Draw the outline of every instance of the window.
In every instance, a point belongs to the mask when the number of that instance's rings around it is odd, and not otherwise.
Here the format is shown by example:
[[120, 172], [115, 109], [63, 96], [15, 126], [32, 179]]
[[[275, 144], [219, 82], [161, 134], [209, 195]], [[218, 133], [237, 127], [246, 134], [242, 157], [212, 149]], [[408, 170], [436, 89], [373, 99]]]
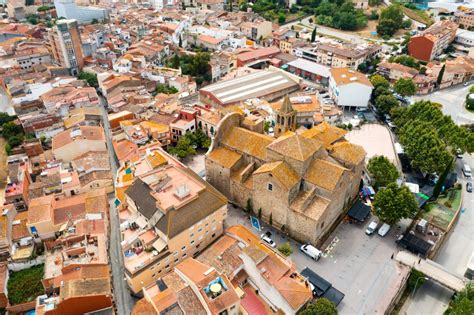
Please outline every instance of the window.
[[175, 263], [178, 262], [179, 259], [177, 257], [174, 261]]
[[323, 221], [321, 224], [321, 230], [323, 228], [325, 223]]
[[195, 242], [193, 239], [190, 243], [190, 244], [194, 244]]
[[184, 250], [182, 251], [186, 250], [186, 246], [182, 246], [181, 250]]
[[211, 236], [213, 239], [215, 237], [215, 233], [214, 232]]
[[169, 264], [165, 266], [165, 268], [169, 268], [171, 266]]
[[199, 248], [200, 246], [200, 244], [196, 245], [196, 248]]
[[267, 186], [268, 191], [272, 191], [273, 189], [273, 185], [270, 183], [268, 183]]
[[187, 255], [185, 252], [182, 256], [182, 257], [186, 257]]
[[202, 228], [198, 229], [198, 232], [201, 232], [202, 230]]
[[152, 278], [156, 277], [156, 274], [152, 274]]
[[190, 237], [194, 237], [194, 233], [193, 232], [190, 236]]

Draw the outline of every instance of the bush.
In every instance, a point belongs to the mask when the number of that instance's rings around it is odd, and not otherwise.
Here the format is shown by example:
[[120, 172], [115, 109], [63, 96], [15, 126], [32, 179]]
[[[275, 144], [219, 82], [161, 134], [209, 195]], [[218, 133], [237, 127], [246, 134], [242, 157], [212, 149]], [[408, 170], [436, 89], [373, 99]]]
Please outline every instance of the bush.
[[16, 272], [11, 272], [10, 277], [8, 281], [7, 287], [8, 291], [8, 296], [10, 304], [14, 305], [32, 301], [38, 296], [44, 293], [44, 289], [41, 280], [43, 279], [44, 271], [44, 265], [39, 265]]
[[291, 245], [290, 246], [289, 242], [287, 242], [281, 245], [277, 248], [283, 255], [287, 257], [291, 255], [293, 252]]

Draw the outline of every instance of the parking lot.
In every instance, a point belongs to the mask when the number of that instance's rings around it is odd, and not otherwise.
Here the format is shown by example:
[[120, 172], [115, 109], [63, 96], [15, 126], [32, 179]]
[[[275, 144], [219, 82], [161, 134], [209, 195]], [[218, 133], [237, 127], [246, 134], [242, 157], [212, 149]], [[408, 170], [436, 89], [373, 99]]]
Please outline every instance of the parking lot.
[[[290, 257], [300, 271], [308, 267], [331, 283], [337, 289], [346, 295], [338, 307], [340, 314], [383, 314], [395, 294], [410, 270], [406, 267], [400, 265], [390, 258], [397, 250], [395, 240], [400, 230], [396, 227], [391, 229], [387, 236], [383, 237], [376, 235], [368, 236], [363, 232], [372, 219], [368, 219], [363, 225], [353, 224], [346, 222], [340, 224], [328, 239], [327, 243], [322, 249], [329, 248], [326, 254], [318, 261], [314, 261], [298, 250], [301, 244], [290, 240], [293, 249], [293, 253]], [[289, 240], [272, 228], [267, 226], [260, 232], [251, 227], [248, 217], [243, 211], [230, 206], [226, 225], [242, 224], [250, 228], [257, 234], [269, 231], [272, 233], [272, 238], [278, 246]]]

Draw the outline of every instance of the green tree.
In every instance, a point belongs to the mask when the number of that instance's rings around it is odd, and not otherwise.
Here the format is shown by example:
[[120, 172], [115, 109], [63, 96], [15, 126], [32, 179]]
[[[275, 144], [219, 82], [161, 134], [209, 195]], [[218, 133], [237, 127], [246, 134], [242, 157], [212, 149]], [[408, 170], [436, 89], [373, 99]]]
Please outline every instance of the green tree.
[[474, 314], [474, 284], [472, 283], [467, 284], [465, 289], [455, 294], [455, 295], [450, 304], [448, 309], [445, 311], [444, 315], [467, 315]]
[[373, 205], [374, 213], [384, 222], [390, 225], [392, 225], [404, 218], [411, 218], [415, 216], [418, 210], [418, 205], [414, 196], [406, 186], [399, 187], [396, 183], [390, 183], [384, 188], [378, 191], [374, 199]]
[[98, 19], [94, 18], [93, 18], [91, 22], [91, 24], [98, 24], [99, 23]]
[[249, 197], [249, 199], [247, 199], [246, 207], [246, 211], [249, 213], [253, 213], [253, 206], [252, 201]]
[[441, 192], [441, 190], [447, 177], [451, 171], [453, 167], [453, 163], [455, 163], [455, 159], [454, 156], [451, 160], [451, 161], [446, 167], [446, 168], [441, 175], [435, 185], [432, 196], [436, 200]]
[[376, 28], [377, 33], [381, 36], [389, 36], [389, 37], [395, 34], [398, 29], [400, 24], [398, 24], [394, 21], [390, 19], [380, 19], [378, 24]]
[[0, 112], [0, 126], [1, 126], [5, 123], [13, 121], [18, 117], [15, 116], [11, 116], [7, 113], [3, 112]]
[[314, 28], [311, 35], [311, 42], [315, 42], [316, 38], [317, 31], [317, 27], [314, 27]]
[[435, 128], [430, 124], [424, 121], [418, 120], [413, 120], [400, 129], [400, 141], [403, 145], [405, 151], [410, 158], [412, 166], [419, 168], [422, 172], [430, 174], [441, 174], [446, 168], [453, 156], [446, 150], [446, 145], [440, 138]]
[[394, 85], [394, 91], [403, 96], [411, 96], [415, 94], [416, 92], [416, 86], [412, 79], [406, 78], [408, 79], [400, 78]]
[[390, 183], [395, 183], [398, 177], [399, 177], [399, 173], [395, 165], [388, 160], [385, 156], [376, 156], [369, 160], [367, 168], [373, 180], [373, 184], [378, 190], [378, 188], [387, 186]]
[[420, 63], [414, 58], [408, 55], [400, 55], [389, 59], [392, 63], [393, 62], [401, 64], [415, 69], [419, 69], [420, 67]]
[[278, 23], [281, 24], [285, 23], [286, 19], [286, 15], [285, 14], [281, 12], [278, 17]]
[[370, 6], [377, 6], [381, 4], [382, 2], [382, 0], [369, 0], [369, 2], [368, 2]]
[[382, 20], [386, 19], [387, 20], [391, 20], [397, 24], [395, 25], [401, 26], [403, 21], [404, 15], [400, 5], [396, 4], [392, 4], [386, 8], [381, 11], [380, 18]]
[[98, 87], [98, 83], [97, 76], [95, 73], [81, 71], [78, 76], [78, 79], [87, 81], [88, 85], [92, 87]]
[[170, 147], [168, 150], [171, 154], [175, 155], [180, 158], [186, 158], [187, 156], [195, 154], [196, 152], [195, 148], [191, 145], [191, 142], [189, 138], [185, 136], [182, 136], [178, 141], [178, 142], [175, 147]]
[[379, 19], [379, 15], [377, 11], [375, 10], [371, 10], [369, 17], [370, 20], [377, 20]]
[[437, 83], [439, 86], [442, 82], [442, 80], [444, 75], [445, 69], [445, 65], [444, 63], [438, 75], [437, 79]]
[[409, 29], [412, 25], [412, 20], [410, 19], [404, 19], [402, 23], [402, 28], [407, 29]]
[[299, 314], [302, 315], [337, 315], [338, 313], [336, 306], [329, 300], [325, 298], [318, 298], [315, 303], [308, 304], [305, 309]]
[[285, 242], [287, 243], [284, 243], [277, 248], [283, 255], [287, 257], [291, 255], [293, 252], [293, 250], [289, 242]]
[[167, 94], [174, 94], [178, 93], [178, 90], [174, 87], [170, 87], [160, 83], [157, 83], [156, 87], [153, 93], [155, 95], [162, 93]]
[[15, 135], [20, 134], [23, 132], [23, 129], [21, 125], [17, 125], [15, 122], [11, 121], [7, 122], [2, 125], [2, 136], [7, 139], [7, 140]]
[[383, 114], [389, 114], [393, 108], [398, 107], [399, 105], [399, 101], [391, 94], [384, 94], [377, 96], [375, 100], [375, 105], [378, 110]]
[[376, 88], [381, 87], [389, 88], [390, 86], [390, 84], [387, 79], [386, 79], [382, 76], [377, 74], [372, 76], [371, 75], [370, 81], [374, 87], [374, 89], [378, 89]]

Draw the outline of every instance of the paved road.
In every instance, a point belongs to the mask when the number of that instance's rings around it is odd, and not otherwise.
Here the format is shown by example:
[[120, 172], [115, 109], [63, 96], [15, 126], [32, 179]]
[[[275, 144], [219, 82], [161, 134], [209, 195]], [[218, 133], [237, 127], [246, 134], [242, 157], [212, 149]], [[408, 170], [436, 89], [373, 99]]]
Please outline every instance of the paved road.
[[[289, 241], [293, 249], [293, 253], [290, 257], [299, 271], [308, 267], [332, 283], [334, 287], [344, 293], [345, 297], [338, 307], [340, 314], [383, 314], [402, 281], [408, 274], [409, 268], [396, 263], [391, 257], [397, 250], [395, 242], [397, 229], [392, 229], [385, 239], [377, 235], [369, 236], [364, 234], [365, 227], [372, 220], [367, 220], [366, 225], [358, 225], [346, 223], [341, 223], [330, 237], [328, 243], [332, 248], [325, 257], [316, 262], [309, 258], [299, 250], [300, 244], [283, 236], [272, 228], [265, 225], [263, 231], [271, 231], [273, 240], [279, 245]], [[262, 233], [250, 227], [249, 221], [246, 214], [242, 211], [230, 206], [226, 221], [226, 225], [242, 224], [250, 228], [256, 234]]]
[[[474, 194], [465, 192], [465, 186], [466, 180], [462, 174], [461, 169], [463, 163], [468, 163], [473, 169], [474, 165], [474, 156], [465, 154], [462, 160], [458, 160], [456, 167], [459, 181], [463, 184], [463, 208], [465, 209], [460, 215], [458, 220], [453, 228], [452, 232], [442, 246], [437, 256], [434, 260], [452, 272], [463, 275], [466, 269], [467, 263], [471, 255], [474, 251]], [[423, 286], [416, 291], [413, 299], [409, 299], [405, 306], [406, 310], [406, 314], [412, 315], [423, 314], [442, 314], [447, 307], [453, 293], [454, 292], [428, 280]]]
[[[117, 314], [130, 314], [135, 302], [129, 291], [128, 287], [124, 278], [123, 258], [121, 248], [121, 240], [118, 214], [114, 202], [115, 198], [114, 194], [109, 194], [110, 212], [110, 219], [109, 256], [112, 271], [112, 275], [114, 294], [114, 298], [117, 310]], [[111, 132], [108, 120], [106, 106], [106, 99], [100, 96], [103, 125], [107, 140], [107, 145], [112, 173], [115, 178], [118, 166], [113, 149]]]
[[474, 123], [474, 114], [467, 111], [464, 106], [465, 98], [468, 93], [470, 86], [460, 85], [453, 87], [434, 92], [427, 95], [417, 96], [413, 97], [414, 101], [423, 100], [428, 100], [439, 103], [443, 105], [442, 109], [445, 114], [451, 116], [455, 123], [459, 125], [463, 124]]

